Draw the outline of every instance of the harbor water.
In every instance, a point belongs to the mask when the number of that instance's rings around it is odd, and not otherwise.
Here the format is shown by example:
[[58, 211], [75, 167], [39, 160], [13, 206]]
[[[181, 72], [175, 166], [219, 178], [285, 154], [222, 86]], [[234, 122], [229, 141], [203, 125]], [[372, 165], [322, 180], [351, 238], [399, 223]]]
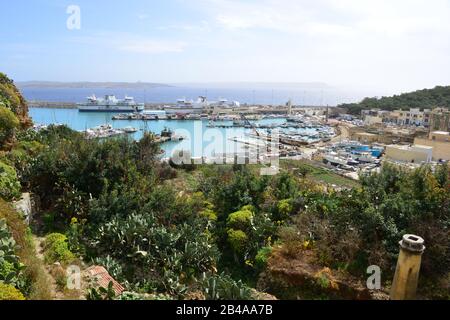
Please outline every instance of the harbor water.
[[[35, 108], [30, 108], [30, 114], [35, 124], [43, 125], [58, 124], [63, 124], [77, 131], [82, 131], [102, 125], [109, 124], [115, 129], [120, 129], [128, 127], [133, 127], [139, 130], [135, 133], [129, 135], [135, 139], [141, 139], [145, 131], [148, 131], [157, 134], [161, 133], [166, 128], [171, 130], [177, 135], [186, 138], [182, 141], [173, 141], [162, 144], [162, 147], [167, 157], [171, 157], [175, 152], [184, 151], [190, 151], [191, 155], [195, 157], [205, 156], [206, 157], [219, 154], [243, 153], [247, 150], [243, 143], [232, 141], [232, 139], [237, 137], [240, 139], [244, 138], [251, 141], [247, 134], [252, 133], [253, 129], [238, 128], [234, 127], [230, 128], [212, 128], [208, 127], [209, 121], [205, 120], [173, 120], [131, 121], [127, 120], [113, 121], [112, 118], [116, 113], [86, 113], [80, 112], [76, 109]], [[273, 124], [280, 125], [287, 121], [284, 119], [273, 118], [271, 119], [264, 119], [252, 122], [256, 124], [265, 125], [269, 125]], [[314, 135], [320, 130], [317, 128], [302, 128], [294, 130], [286, 128], [286, 132], [290, 132], [294, 131], [298, 133]], [[224, 121], [222, 122], [215, 122], [215, 124], [227, 126], [234, 124], [231, 122]], [[266, 130], [258, 129], [259, 133], [266, 133]]]

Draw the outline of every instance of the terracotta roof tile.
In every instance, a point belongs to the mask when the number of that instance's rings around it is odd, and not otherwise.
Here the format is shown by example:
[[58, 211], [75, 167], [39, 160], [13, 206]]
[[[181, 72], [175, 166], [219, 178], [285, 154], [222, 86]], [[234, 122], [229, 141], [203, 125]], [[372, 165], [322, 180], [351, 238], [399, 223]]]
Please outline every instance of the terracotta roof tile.
[[93, 266], [89, 268], [85, 270], [85, 271], [89, 278], [94, 279], [95, 279], [97, 285], [106, 289], [108, 288], [110, 281], [113, 285], [113, 289], [116, 295], [118, 295], [122, 294], [125, 289], [125, 288], [112, 277], [104, 267], [100, 266]]

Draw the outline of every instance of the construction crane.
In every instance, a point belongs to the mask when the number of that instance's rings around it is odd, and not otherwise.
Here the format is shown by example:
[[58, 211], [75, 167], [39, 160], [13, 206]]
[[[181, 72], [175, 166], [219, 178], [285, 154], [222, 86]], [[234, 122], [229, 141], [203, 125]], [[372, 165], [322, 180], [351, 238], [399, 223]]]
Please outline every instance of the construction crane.
[[[261, 135], [257, 129], [257, 127], [253, 124], [246, 118], [244, 114], [240, 114], [242, 120], [244, 121], [246, 127], [250, 127], [253, 129], [257, 136], [261, 140], [262, 140], [268, 156], [269, 155], [270, 155], [272, 151], [273, 151], [271, 146], [268, 142], [270, 138], [273, 143], [273, 139], [269, 137], [270, 133], [265, 137]], [[272, 165], [269, 170], [270, 174], [274, 174], [273, 172], [278, 173], [279, 171], [279, 164], [274, 164], [271, 159], [270, 161], [271, 165]], [[257, 148], [257, 156], [259, 160], [260, 158], [260, 150], [261, 149]], [[280, 145], [276, 145], [275, 148], [278, 149]], [[275, 171], [272, 170], [275, 168]]]
[[257, 136], [260, 137], [261, 137], [261, 136], [256, 127], [256, 126], [251, 123], [242, 112], [240, 115], [242, 120], [244, 121], [245, 125], [246, 126], [247, 126], [253, 129]]
[[[263, 138], [262, 141], [264, 144], [268, 152], [270, 151], [270, 147], [267, 141], [260, 133], [257, 129], [257, 127], [249, 121], [243, 113], [240, 114], [242, 120], [244, 121], [246, 127], [249, 127], [253, 129], [253, 130], [256, 134], [258, 138]], [[267, 137], [268, 139], [268, 136]]]

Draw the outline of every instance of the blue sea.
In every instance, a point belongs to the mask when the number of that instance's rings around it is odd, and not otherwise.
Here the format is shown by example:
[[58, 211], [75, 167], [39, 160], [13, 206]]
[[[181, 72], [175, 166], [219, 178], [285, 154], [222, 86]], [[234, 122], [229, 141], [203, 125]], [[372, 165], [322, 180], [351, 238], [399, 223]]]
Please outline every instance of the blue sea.
[[296, 86], [274, 86], [273, 88], [269, 86], [241, 87], [209, 87], [205, 85], [188, 87], [179, 86], [157, 87], [146, 89], [134, 89], [116, 88], [112, 89], [102, 88], [98, 89], [86, 88], [21, 88], [22, 93], [28, 101], [70, 102], [73, 103], [85, 101], [86, 97], [94, 94], [101, 97], [107, 94], [113, 94], [122, 99], [126, 95], [133, 96], [138, 102], [155, 103], [175, 103], [177, 99], [184, 98], [195, 100], [198, 96], [207, 96], [208, 100], [215, 101], [221, 98], [225, 98], [231, 101], [238, 101], [242, 103], [255, 104], [270, 104], [285, 105], [290, 98], [295, 105], [314, 106], [323, 106], [327, 105], [334, 106], [343, 103], [356, 102], [367, 96], [375, 96], [380, 92], [370, 91], [347, 90], [328, 87], [322, 88], [315, 88]]

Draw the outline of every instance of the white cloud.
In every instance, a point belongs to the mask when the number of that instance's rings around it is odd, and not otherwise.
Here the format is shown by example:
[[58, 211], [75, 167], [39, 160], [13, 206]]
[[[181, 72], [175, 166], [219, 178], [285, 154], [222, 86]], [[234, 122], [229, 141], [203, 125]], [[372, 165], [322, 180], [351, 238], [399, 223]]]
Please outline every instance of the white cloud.
[[450, 3], [446, 0], [341, 0], [265, 0], [255, 1], [221, 0], [208, 0], [202, 2], [208, 12], [212, 15], [219, 26], [232, 30], [245, 29], [253, 29], [272, 30], [287, 33], [330, 35], [374, 32], [389, 33], [400, 36], [425, 30], [442, 32], [443, 29], [450, 33]]
[[[450, 83], [450, 63], [448, 58], [450, 51], [450, 0], [322, 0], [199, 0], [198, 10], [202, 10], [207, 16], [217, 36], [208, 40], [208, 46], [218, 51], [222, 48], [233, 48], [236, 54], [230, 52], [210, 61], [207, 69], [216, 74], [223, 75], [233, 73], [249, 80], [262, 79], [266, 81], [322, 81], [332, 83], [377, 85], [383, 87], [419, 87], [445, 83], [444, 78]], [[224, 67], [214, 65], [218, 58]]]

